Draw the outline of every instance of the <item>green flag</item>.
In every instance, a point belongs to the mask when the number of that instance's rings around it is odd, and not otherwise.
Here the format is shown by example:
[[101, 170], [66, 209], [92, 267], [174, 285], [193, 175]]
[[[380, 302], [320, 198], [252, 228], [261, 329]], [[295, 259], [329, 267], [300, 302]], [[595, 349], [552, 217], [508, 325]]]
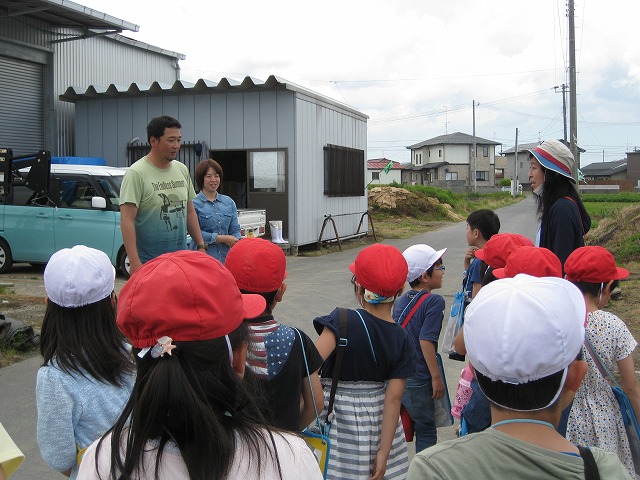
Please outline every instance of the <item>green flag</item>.
[[393, 162], [391, 161], [383, 168], [383, 172], [386, 174], [388, 174], [390, 170], [391, 170], [393, 166]]

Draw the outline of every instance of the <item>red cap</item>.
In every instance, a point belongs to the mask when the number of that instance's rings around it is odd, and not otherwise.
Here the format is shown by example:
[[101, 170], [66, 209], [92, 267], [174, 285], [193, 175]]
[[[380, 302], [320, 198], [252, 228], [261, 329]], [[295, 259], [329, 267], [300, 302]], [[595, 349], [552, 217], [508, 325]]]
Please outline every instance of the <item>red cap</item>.
[[564, 267], [567, 280], [578, 282], [599, 283], [622, 279], [629, 276], [629, 272], [626, 268], [617, 267], [614, 257], [609, 251], [602, 247], [598, 246], [587, 246], [578, 248], [571, 253], [565, 262]]
[[117, 325], [136, 349], [154, 346], [159, 338], [166, 335], [177, 341], [200, 341], [223, 337], [236, 329], [245, 318], [253, 318], [263, 313], [267, 304], [261, 295], [241, 295], [231, 273], [218, 261], [205, 253], [185, 250], [162, 255], [144, 264], [128, 281], [122, 289], [118, 301]]
[[482, 260], [494, 269], [505, 267], [508, 256], [516, 249], [523, 246], [534, 246], [533, 242], [523, 235], [511, 233], [494, 234], [486, 243], [483, 248], [475, 251], [474, 256]]
[[491, 271], [496, 278], [512, 278], [521, 273], [527, 274], [536, 277], [555, 277], [562, 278], [562, 266], [557, 256], [550, 250], [542, 247], [524, 246], [513, 251], [508, 257], [504, 268], [498, 268]]
[[225, 266], [233, 275], [239, 288], [245, 291], [257, 293], [268, 293], [278, 290], [286, 277], [286, 258], [282, 248], [272, 242], [258, 238], [244, 238], [231, 248], [225, 260]]
[[358, 283], [367, 290], [385, 297], [391, 297], [397, 294], [403, 287], [406, 281], [408, 272], [408, 266], [406, 261], [401, 252], [395, 247], [388, 245], [378, 243], [365, 248], [361, 251], [349, 268], [355, 276]]

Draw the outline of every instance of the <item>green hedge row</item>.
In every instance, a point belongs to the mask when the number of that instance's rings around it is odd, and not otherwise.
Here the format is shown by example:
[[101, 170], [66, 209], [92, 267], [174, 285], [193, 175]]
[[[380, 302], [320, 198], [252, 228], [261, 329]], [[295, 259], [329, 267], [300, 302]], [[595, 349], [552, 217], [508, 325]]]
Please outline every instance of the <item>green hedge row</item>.
[[628, 192], [623, 192], [616, 194], [583, 194], [581, 197], [583, 202], [602, 202], [625, 203], [631, 203], [640, 202], [640, 193]]

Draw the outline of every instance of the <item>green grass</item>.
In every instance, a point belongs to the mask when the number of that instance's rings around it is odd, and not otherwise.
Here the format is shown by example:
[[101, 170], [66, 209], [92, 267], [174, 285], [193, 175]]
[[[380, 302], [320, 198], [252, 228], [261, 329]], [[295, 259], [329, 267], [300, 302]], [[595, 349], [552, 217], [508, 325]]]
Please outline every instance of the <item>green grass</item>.
[[616, 194], [585, 194], [581, 195], [581, 198], [584, 203], [636, 203], [640, 202], [640, 193], [628, 192], [623, 192]]

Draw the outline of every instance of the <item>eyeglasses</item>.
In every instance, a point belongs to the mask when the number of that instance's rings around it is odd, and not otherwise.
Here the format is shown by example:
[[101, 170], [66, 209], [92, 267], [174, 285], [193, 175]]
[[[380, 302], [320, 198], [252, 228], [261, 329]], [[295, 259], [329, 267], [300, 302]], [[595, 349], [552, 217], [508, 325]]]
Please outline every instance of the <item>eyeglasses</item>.
[[441, 271], [445, 271], [445, 265], [442, 265], [436, 268], [434, 268], [434, 270]]

